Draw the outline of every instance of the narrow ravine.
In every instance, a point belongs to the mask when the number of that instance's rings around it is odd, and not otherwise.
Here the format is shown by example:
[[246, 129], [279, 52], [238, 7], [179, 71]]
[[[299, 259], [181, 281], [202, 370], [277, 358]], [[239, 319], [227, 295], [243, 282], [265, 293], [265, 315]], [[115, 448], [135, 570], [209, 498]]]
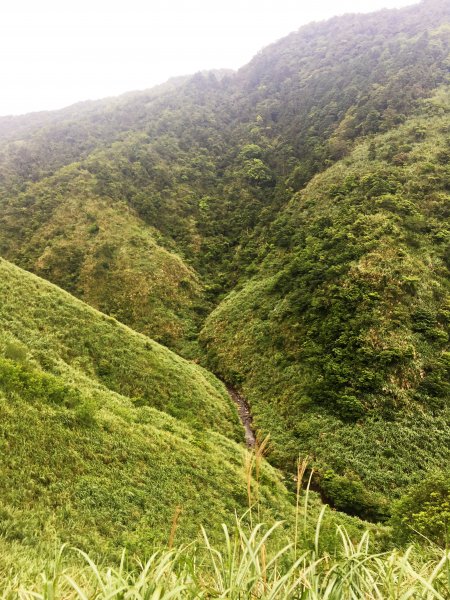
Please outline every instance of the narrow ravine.
[[245, 398], [234, 389], [228, 386], [227, 387], [230, 396], [237, 406], [239, 415], [245, 431], [245, 441], [248, 448], [254, 448], [256, 444], [256, 436], [252, 424], [253, 419], [249, 405]]

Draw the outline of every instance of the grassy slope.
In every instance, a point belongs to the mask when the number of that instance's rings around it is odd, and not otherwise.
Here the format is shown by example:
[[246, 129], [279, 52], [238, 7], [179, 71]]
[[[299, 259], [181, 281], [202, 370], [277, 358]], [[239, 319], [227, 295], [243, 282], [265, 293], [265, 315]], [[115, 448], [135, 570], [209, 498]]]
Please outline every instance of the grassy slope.
[[[207, 524], [217, 533], [221, 522], [231, 522], [235, 511], [242, 514], [248, 506], [243, 447], [226, 437], [243, 438], [236, 414], [222, 385], [199, 367], [180, 359], [166, 349], [85, 305], [56, 287], [1, 260], [0, 265], [0, 473], [0, 528], [2, 549], [11, 548], [12, 556], [51, 547], [55, 540], [67, 541], [105, 556], [117, 556], [122, 545], [147, 555], [154, 543], [167, 543], [173, 514], [177, 506], [183, 508], [176, 539], [186, 541], [196, 537], [200, 524]], [[291, 510], [286, 491], [273, 469], [263, 464], [260, 489], [263, 512], [269, 518], [288, 516]]]
[[[245, 514], [249, 503], [249, 472], [251, 476], [250, 502], [259, 504], [252, 514], [267, 523], [282, 519], [290, 530], [294, 520], [293, 499], [277, 472], [264, 461], [250, 462], [247, 450], [231, 438], [244, 439], [235, 409], [220, 381], [203, 369], [184, 360], [154, 342], [82, 303], [57, 287], [0, 259], [0, 542], [0, 581], [13, 581], [14, 575], [33, 580], [48, 563], [61, 541], [82, 548], [101, 561], [119, 559], [122, 547], [143, 557], [168, 543], [174, 515], [181, 509], [174, 542], [185, 543], [198, 539], [200, 524], [207, 528], [212, 540], [222, 539], [222, 523], [233, 524], [236, 516]], [[361, 534], [362, 522], [331, 512], [324, 519], [323, 545], [331, 550], [336, 545], [335, 525], [344, 523], [353, 537]], [[312, 538], [320, 502], [311, 492], [306, 537], [298, 544], [307, 546]], [[280, 529], [279, 543], [285, 543]]]
[[[205, 338], [210, 345], [212, 365], [230, 380], [243, 383], [257, 410], [257, 424], [275, 434], [274, 454], [282, 465], [295, 459], [298, 451], [313, 450], [323, 470], [330, 465], [348, 481], [364, 476], [370, 489], [380, 489], [387, 495], [413, 478], [410, 451], [418, 448], [414, 435], [431, 437], [422, 447], [424, 464], [440, 463], [448, 429], [433, 430], [443, 414], [444, 368], [440, 353], [445, 344], [444, 309], [423, 257], [433, 245], [445, 248], [445, 231], [428, 231], [427, 219], [445, 222], [445, 162], [431, 147], [437, 142], [429, 135], [429, 149], [421, 156], [408, 148], [421, 138], [383, 139], [379, 148], [354, 151], [355, 169], [345, 160], [316, 180], [283, 213], [268, 234], [269, 226], [293, 189], [298, 189], [315, 173], [347, 153], [358, 137], [392, 128], [410, 114], [418, 98], [426, 96], [447, 76], [448, 27], [432, 30], [449, 15], [447, 3], [429, 0], [416, 9], [345, 18], [307, 27], [260, 54], [240, 75], [221, 85], [215, 78], [195, 77], [171, 95], [151, 101], [144, 95], [79, 120], [76, 109], [67, 123], [55, 115], [54, 126], [26, 134], [27, 126], [2, 149], [0, 249], [6, 256], [52, 280], [96, 306], [172, 346], [191, 340], [204, 305], [196, 274], [176, 254], [162, 249], [155, 240], [186, 254], [219, 291], [237, 279], [258, 272], [257, 257], [274, 247], [258, 277], [228, 299], [210, 319]], [[180, 377], [175, 399], [166, 390], [165, 372], [149, 373], [144, 352], [135, 366], [133, 350], [124, 357], [76, 336], [64, 359], [112, 389], [201, 426], [202, 418], [186, 407], [187, 380]], [[418, 429], [403, 427], [401, 437], [395, 420], [404, 407], [417, 402], [425, 423]], [[433, 194], [429, 203], [411, 209], [409, 193], [417, 204], [423, 180], [425, 192]], [[47, 359], [43, 348], [37, 359], [50, 370], [58, 368], [60, 357]], [[393, 242], [405, 229], [405, 254], [395, 254]], [[414, 314], [390, 295], [392, 290], [418, 310]], [[384, 326], [394, 315], [402, 335]], [[54, 323], [55, 348], [64, 329]], [[385, 452], [383, 437], [392, 425], [392, 434]], [[93, 337], [115, 337], [98, 329]], [[438, 279], [444, 256], [438, 255]], [[396, 452], [402, 455], [401, 466], [396, 465]], [[388, 464], [388, 476], [377, 467]], [[374, 459], [372, 447], [381, 447]], [[392, 186], [379, 183], [392, 178]], [[412, 189], [405, 183], [412, 175]]]
[[[338, 505], [369, 517], [380, 498], [375, 498], [375, 491], [390, 499], [432, 467], [443, 467], [450, 458], [448, 332], [450, 304], [448, 278], [450, 233], [448, 229], [449, 179], [448, 119], [449, 91], [444, 87], [423, 109], [423, 116], [411, 119], [397, 130], [360, 144], [350, 156], [315, 178], [305, 190], [297, 195], [272, 229], [272, 251], [253, 280], [228, 296], [208, 319], [203, 334], [213, 370], [229, 380], [240, 384], [254, 410], [256, 426], [271, 432], [274, 445], [273, 459], [285, 467], [300, 453], [311, 452], [321, 470], [323, 491]], [[361, 487], [361, 482], [374, 493], [371, 497]]]
[[110, 390], [132, 398], [136, 404], [154, 407], [187, 422], [191, 426], [219, 431], [229, 437], [240, 439], [240, 427], [235, 409], [222, 384], [200, 367], [184, 360], [142, 335], [138, 334], [111, 318], [99, 313], [56, 287], [2, 260], [0, 261], [2, 302], [0, 312], [3, 333], [2, 345], [8, 344], [9, 337], [23, 344], [32, 357], [42, 368], [58, 374], [68, 371], [86, 376]]
[[6, 213], [1, 241], [9, 240], [9, 248], [4, 256], [15, 256], [23, 266], [65, 288], [93, 306], [167, 345], [175, 345], [178, 339], [188, 340], [196, 326], [196, 307], [200, 305], [201, 287], [194, 271], [176, 254], [162, 248], [155, 240], [155, 231], [135, 215], [123, 201], [114, 201], [97, 193], [93, 175], [77, 164], [63, 169], [56, 175], [31, 186], [23, 196], [21, 205]]

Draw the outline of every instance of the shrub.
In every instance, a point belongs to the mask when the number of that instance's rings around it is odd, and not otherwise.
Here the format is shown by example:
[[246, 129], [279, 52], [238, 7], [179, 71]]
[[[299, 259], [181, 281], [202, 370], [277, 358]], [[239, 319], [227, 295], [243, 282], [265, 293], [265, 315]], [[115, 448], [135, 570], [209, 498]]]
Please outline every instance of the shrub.
[[27, 359], [27, 350], [24, 346], [19, 343], [15, 342], [8, 342], [4, 350], [4, 355], [6, 358], [19, 363], [25, 363]]
[[450, 470], [443, 472], [435, 471], [418, 484], [412, 487], [401, 499], [394, 503], [393, 508], [392, 522], [396, 536], [401, 541], [405, 543], [415, 539], [425, 538], [442, 547], [448, 547], [450, 540]]
[[338, 475], [329, 469], [320, 479], [319, 483], [323, 498], [327, 502], [337, 509], [358, 517], [372, 521], [384, 521], [388, 517], [386, 504], [379, 495], [366, 489], [363, 484], [359, 479], [351, 479], [347, 477]]
[[69, 408], [77, 406], [80, 401], [80, 393], [76, 390], [64, 384], [55, 376], [30, 368], [7, 359], [0, 359], [0, 389], [11, 395], [17, 394], [29, 402], [34, 402], [39, 400], [59, 405], [63, 405]]

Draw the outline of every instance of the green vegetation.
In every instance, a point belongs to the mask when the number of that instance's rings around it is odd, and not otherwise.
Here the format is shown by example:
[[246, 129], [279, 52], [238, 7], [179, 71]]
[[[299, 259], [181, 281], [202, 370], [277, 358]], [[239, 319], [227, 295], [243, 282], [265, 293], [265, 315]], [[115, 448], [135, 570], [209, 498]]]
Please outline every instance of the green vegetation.
[[449, 548], [450, 532], [450, 475], [447, 468], [444, 472], [437, 471], [430, 474], [422, 481], [411, 488], [394, 506], [392, 522], [394, 526], [395, 538], [402, 542], [425, 540], [444, 548]]
[[28, 211], [24, 212], [16, 207], [7, 217], [8, 225], [4, 232], [19, 245], [23, 266], [33, 269], [36, 273], [53, 281], [97, 308], [167, 345], [175, 346], [178, 339], [186, 340], [186, 348], [196, 330], [197, 314], [202, 305], [200, 283], [195, 273], [174, 253], [162, 248], [155, 240], [157, 236], [122, 202], [111, 203], [110, 199], [97, 195], [96, 180], [86, 169], [74, 164], [61, 170], [58, 174], [34, 186], [32, 191], [20, 196], [20, 201], [28, 206], [33, 202], [33, 219]]
[[[444, 598], [446, 562], [426, 545], [447, 546], [449, 537], [450, 383], [450, 184], [449, 104], [450, 6], [447, 0], [427, 0], [403, 10], [342, 17], [304, 27], [265, 49], [237, 73], [214, 71], [174, 80], [158, 88], [103, 101], [83, 103], [61, 111], [0, 119], [0, 432], [0, 557], [8, 557], [1, 578], [29, 570], [31, 579], [50, 562], [53, 549], [65, 542], [89, 553], [97, 562], [117, 565], [123, 547], [145, 559], [160, 545], [197, 540], [201, 523], [217, 543], [221, 526], [253, 506], [233, 540], [244, 544], [244, 532], [257, 521], [287, 520], [274, 536], [280, 550], [283, 536], [292, 539], [293, 491], [299, 457], [310, 456], [309, 480], [314, 516], [322, 500], [350, 517], [334, 512], [323, 521], [321, 539], [328, 558], [311, 545], [311, 522], [301, 550], [307, 552], [294, 575], [295, 552], [285, 551], [270, 574], [258, 570], [250, 551], [242, 585], [260, 589], [260, 597], [284, 597], [302, 569], [302, 597], [344, 598], [354, 584], [353, 597]], [[112, 586], [157, 585], [180, 597], [250, 594], [214, 577], [211, 560], [217, 553], [185, 548], [153, 559], [150, 579], [133, 570], [113, 571]], [[259, 447], [256, 458], [246, 453], [237, 411], [224, 386], [212, 372], [247, 398], [260, 439], [267, 439], [268, 466]], [[377, 557], [355, 542], [361, 531], [359, 518], [378, 523], [375, 550], [415, 542], [429, 548], [413, 560], [408, 550]], [[81, 587], [91, 590], [94, 578], [75, 561], [67, 567]], [[334, 522], [347, 524], [340, 552], [333, 537]], [[53, 582], [48, 575], [43, 596], [51, 598]], [[73, 584], [61, 574], [62, 595]]]
[[[230, 522], [235, 512], [243, 513], [248, 505], [248, 473], [245, 468], [245, 450], [230, 438], [243, 439], [236, 412], [222, 385], [200, 367], [187, 362], [152, 341], [95, 311], [56, 287], [1, 260], [0, 265], [1, 306], [0, 379], [0, 538], [13, 565], [14, 549], [18, 544], [33, 557], [64, 541], [100, 556], [119, 557], [121, 546], [145, 555], [158, 543], [168, 542], [173, 513], [180, 509], [176, 540], [187, 541], [197, 538], [201, 523], [208, 524], [214, 537], [220, 530], [220, 522]], [[292, 512], [287, 492], [274, 470], [262, 463], [257, 486], [261, 509], [270, 520]]]
[[[411, 119], [391, 133], [376, 136], [356, 147], [350, 156], [318, 176], [290, 202], [271, 228], [271, 249], [256, 277], [226, 298], [208, 318], [202, 336], [208, 350], [211, 369], [241, 386], [252, 406], [257, 427], [272, 434], [273, 459], [280, 467], [295, 463], [296, 455], [312, 452], [319, 468], [318, 483], [325, 497], [337, 507], [367, 518], [381, 518], [387, 513], [383, 497], [392, 499], [431, 468], [442, 468], [450, 459], [449, 397], [450, 393], [448, 353], [450, 290], [448, 273], [450, 233], [448, 226], [449, 188], [449, 162], [443, 158], [447, 148], [450, 92], [442, 87], [434, 98], [423, 105], [422, 116]], [[400, 148], [405, 153], [401, 161], [396, 160]]]
[[236, 411], [223, 385], [204, 369], [182, 359], [144, 336], [134, 332], [113, 319], [97, 312], [55, 287], [15, 267], [0, 259], [0, 287], [2, 298], [0, 309], [0, 324], [3, 335], [0, 345], [14, 359], [14, 345], [20, 344], [29, 357], [30, 365], [48, 371], [81, 387], [87, 377], [87, 383], [130, 398], [136, 406], [149, 406], [165, 412], [197, 429], [213, 429], [234, 439], [241, 439], [241, 432]]
[[[0, 324], [3, 335], [0, 344], [0, 523], [1, 576], [10, 579], [25, 573], [34, 578], [50, 559], [53, 549], [63, 542], [87, 551], [98, 560], [118, 561], [123, 547], [133, 555], [149, 556], [157, 547], [199, 540], [200, 525], [206, 524], [213, 540], [220, 540], [221, 522], [231, 524], [237, 514], [247, 513], [245, 523], [259, 517], [270, 523], [282, 518], [288, 521], [283, 530], [293, 530], [295, 515], [293, 501], [279, 474], [264, 461], [261, 447], [253, 456], [234, 440], [244, 440], [236, 410], [222, 384], [204, 369], [186, 361], [142, 335], [91, 308], [55, 286], [0, 259], [0, 284], [3, 301], [0, 310]], [[346, 523], [353, 535], [359, 535], [362, 523], [331, 513], [326, 520], [328, 533], [337, 523]], [[312, 517], [318, 513], [319, 499], [311, 492]], [[337, 544], [327, 532], [325, 543], [331, 549]], [[304, 527], [311, 531], [312, 518], [304, 516]], [[278, 544], [286, 534], [280, 530]]]
[[420, 99], [428, 96], [446, 80], [449, 37], [445, 24], [449, 21], [448, 2], [429, 0], [414, 8], [366, 15], [354, 15], [308, 26], [265, 49], [237, 74], [201, 73], [162, 89], [125, 96], [114, 100], [83, 104], [53, 114], [0, 120], [0, 223], [0, 252], [5, 258], [56, 283], [91, 304], [190, 357], [196, 354], [194, 339], [202, 318], [222, 295], [254, 273], [260, 252], [270, 244], [266, 231], [293, 194], [316, 174], [347, 154], [359, 138], [396, 127], [414, 111]]
[[[448, 552], [435, 553], [431, 561], [424, 562], [424, 557], [410, 549], [404, 553], [393, 552], [382, 554], [371, 554], [367, 532], [358, 542], [353, 542], [344, 527], [338, 530], [339, 546], [331, 556], [323, 549], [320, 518], [314, 536], [308, 540], [309, 549], [297, 553], [293, 542], [280, 549], [275, 541], [276, 525], [269, 529], [260, 524], [249, 530], [239, 522], [233, 529], [224, 526], [224, 545], [216, 548], [204, 531], [204, 543], [195, 548], [189, 547], [155, 553], [144, 563], [130, 564], [125, 553], [119, 566], [108, 568], [96, 564], [87, 554], [63, 548], [52, 562], [48, 562], [39, 582], [31, 587], [23, 578], [8, 582], [3, 598], [8, 598], [17, 593], [25, 600], [37, 599], [45, 600], [98, 598], [104, 600], [112, 598], [157, 598], [161, 600], [208, 598], [279, 600], [298, 598], [306, 600], [339, 600], [345, 598], [364, 598], [368, 600], [396, 600], [400, 598], [412, 598], [424, 600], [441, 600], [447, 597], [450, 587], [448, 567], [450, 559]], [[68, 567], [65, 563], [69, 554], [84, 559], [86, 566]]]

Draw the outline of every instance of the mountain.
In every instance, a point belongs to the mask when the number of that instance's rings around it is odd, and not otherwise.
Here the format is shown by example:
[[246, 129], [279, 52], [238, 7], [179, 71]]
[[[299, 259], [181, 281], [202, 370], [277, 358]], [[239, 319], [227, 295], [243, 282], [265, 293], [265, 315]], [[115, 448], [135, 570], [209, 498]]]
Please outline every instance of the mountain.
[[[140, 220], [140, 226], [158, 237], [155, 241], [179, 255], [199, 272], [207, 287], [205, 296], [215, 302], [253, 268], [265, 239], [260, 236], [296, 190], [300, 189], [314, 175], [345, 155], [358, 138], [397, 126], [413, 111], [418, 101], [446, 81], [448, 70], [448, 3], [431, 0], [401, 11], [385, 11], [371, 15], [352, 15], [317, 24], [309, 25], [262, 51], [252, 62], [234, 75], [198, 74], [174, 87], [71, 108], [35, 119], [28, 128], [23, 116], [8, 121], [8, 131], [0, 145], [0, 181], [9, 231], [0, 240], [3, 255], [67, 288], [68, 284], [53, 265], [42, 269], [38, 260], [51, 236], [40, 232], [52, 215], [79, 186], [80, 170], [87, 181], [89, 195], [106, 201], [115, 208], [123, 202]], [[84, 260], [80, 258], [67, 268], [74, 281], [79, 279]], [[71, 291], [90, 301], [82, 280], [79, 291], [74, 284]], [[36, 233], [36, 248], [27, 248], [32, 233]], [[70, 224], [58, 224], [62, 237]], [[135, 326], [132, 317], [126, 323]], [[20, 239], [27, 230], [27, 240]]]
[[[297, 193], [275, 221], [269, 237], [271, 248], [255, 276], [227, 297], [207, 319], [202, 335], [208, 350], [211, 369], [242, 388], [252, 407], [257, 427], [271, 432], [276, 463], [284, 466], [298, 455], [313, 453], [321, 471], [318, 482], [325, 498], [339, 508], [368, 517], [381, 517], [376, 506], [383, 507], [383, 498], [393, 498], [407, 485], [421, 480], [428, 471], [444, 466], [450, 458], [449, 368], [450, 269], [450, 159], [448, 129], [450, 110], [450, 88], [444, 87], [424, 105], [419, 114], [389, 133], [372, 136], [344, 159], [314, 178], [303, 190]], [[371, 494], [358, 488], [362, 481]]]
[[[328, 504], [375, 522], [389, 518], [393, 501], [431, 469], [443, 470], [449, 459], [449, 179], [449, 90], [450, 6], [447, 0], [424, 0], [416, 6], [366, 15], [350, 15], [308, 25], [266, 48], [237, 73], [199, 73], [159, 88], [51, 112], [0, 120], [0, 252], [5, 259], [60, 286], [97, 309], [208, 368], [247, 397], [261, 436], [271, 435], [269, 461], [290, 475], [300, 456], [310, 455], [315, 470], [310, 482]], [[237, 440], [239, 424], [222, 387], [206, 372], [167, 353], [181, 370], [159, 370], [157, 396], [148, 392], [144, 354], [136, 360], [132, 350], [124, 365], [111, 328], [77, 339], [77, 361], [87, 361], [87, 375], [114, 392], [167, 413], [189, 427], [205, 427]], [[68, 334], [62, 318], [50, 330], [57, 354]], [[48, 336], [45, 309], [35, 315], [39, 345]], [[205, 402], [206, 381], [215, 400]], [[29, 333], [10, 333], [25, 343]], [[93, 360], [89, 347], [100, 343]], [[190, 376], [198, 384], [192, 396]]]

